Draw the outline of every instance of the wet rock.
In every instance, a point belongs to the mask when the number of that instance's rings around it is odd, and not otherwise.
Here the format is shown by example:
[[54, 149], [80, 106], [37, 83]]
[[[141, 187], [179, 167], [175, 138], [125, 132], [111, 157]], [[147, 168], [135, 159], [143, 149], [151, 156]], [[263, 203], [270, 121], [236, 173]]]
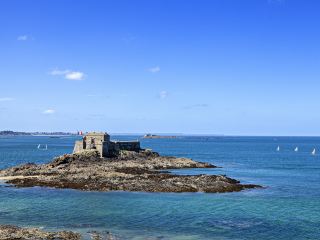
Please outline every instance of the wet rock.
[[78, 240], [82, 239], [80, 234], [68, 231], [54, 232], [47, 232], [40, 230], [36, 228], [23, 228], [15, 226], [9, 225], [0, 225], [0, 240]]
[[163, 172], [158, 170], [189, 168], [214, 168], [215, 166], [207, 163], [197, 162], [187, 158], [165, 157], [149, 150], [144, 150], [139, 152], [125, 151], [121, 151], [119, 155], [112, 158], [100, 158], [99, 153], [95, 151], [86, 151], [82, 153], [72, 154], [67, 154], [56, 158], [50, 163], [41, 165], [29, 164], [7, 169], [0, 171], [0, 176], [13, 176], [6, 182], [13, 184], [18, 187], [28, 187], [37, 186], [61, 188], [70, 188], [91, 191], [116, 191], [114, 190], [129, 191], [162, 192], [211, 192], [209, 193], [240, 191], [244, 189], [261, 187], [257, 185], [245, 185], [234, 179], [219, 175], [176, 175], [169, 172]]
[[115, 236], [109, 232], [101, 232], [93, 231], [91, 232], [90, 233], [91, 239], [94, 240], [119, 240], [121, 239]]
[[73, 162], [84, 162], [97, 161], [101, 160], [99, 152], [95, 150], [86, 150], [80, 153], [69, 154], [65, 154], [61, 156], [54, 158], [52, 162], [51, 161], [51, 166], [54, 167], [64, 164], [69, 164]]

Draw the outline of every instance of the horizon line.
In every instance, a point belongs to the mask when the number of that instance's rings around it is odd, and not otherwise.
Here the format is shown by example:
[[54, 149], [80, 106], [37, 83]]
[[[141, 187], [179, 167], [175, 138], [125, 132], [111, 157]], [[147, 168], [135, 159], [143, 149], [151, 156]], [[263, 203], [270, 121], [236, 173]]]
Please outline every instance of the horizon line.
[[[180, 133], [160, 132], [130, 132], [116, 132], [100, 131], [102, 132], [106, 132], [111, 135], [139, 135], [152, 134], [162, 136], [169, 136], [167, 135], [174, 136], [194, 136], [225, 137], [320, 137], [320, 135], [273, 135], [253, 134], [227, 134], [207, 133]], [[66, 133], [75, 134], [79, 131], [28, 131], [24, 131], [4, 130], [0, 130], [0, 132], [6, 131], [10, 131], [18, 133], [26, 133], [30, 134], [35, 133]], [[91, 131], [87, 131], [83, 133], [90, 132]]]

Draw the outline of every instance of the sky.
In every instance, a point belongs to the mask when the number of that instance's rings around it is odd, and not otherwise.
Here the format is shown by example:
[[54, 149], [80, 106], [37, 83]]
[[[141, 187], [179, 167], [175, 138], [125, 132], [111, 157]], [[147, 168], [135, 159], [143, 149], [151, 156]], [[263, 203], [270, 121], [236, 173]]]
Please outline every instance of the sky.
[[0, 0], [0, 130], [31, 131], [105, 131], [113, 133], [173, 133], [194, 134], [320, 136], [320, 93], [320, 1], [312, 0], [119, 0]]

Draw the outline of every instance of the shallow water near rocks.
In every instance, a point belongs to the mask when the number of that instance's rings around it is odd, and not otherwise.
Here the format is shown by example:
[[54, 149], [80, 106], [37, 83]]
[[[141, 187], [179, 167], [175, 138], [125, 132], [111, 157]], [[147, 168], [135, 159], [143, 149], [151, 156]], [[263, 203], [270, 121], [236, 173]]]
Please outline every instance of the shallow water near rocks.
[[[204, 169], [171, 170], [180, 174], [225, 174], [244, 183], [260, 184], [267, 188], [233, 193], [216, 194], [188, 193], [85, 192], [65, 189], [61, 190], [46, 188], [15, 188], [2, 183], [0, 187], [0, 224], [12, 224], [22, 226], [42, 227], [48, 230], [60, 230], [64, 229], [78, 231], [85, 234], [85, 238], [89, 238], [89, 231], [109, 232], [124, 239], [320, 239], [320, 156], [310, 154], [313, 148], [320, 150], [320, 138], [296, 137], [183, 137], [175, 139], [142, 139], [142, 147], [151, 148], [163, 155], [183, 156], [214, 164], [223, 168]], [[43, 163], [48, 162], [55, 156], [71, 152], [76, 137], [65, 137], [57, 138], [29, 137], [0, 137], [0, 169], [28, 162]], [[38, 144], [48, 144], [48, 151], [37, 149]], [[116, 136], [117, 139], [136, 139], [138, 136]], [[281, 152], [275, 151], [279, 144]], [[299, 152], [292, 151], [298, 146]]]

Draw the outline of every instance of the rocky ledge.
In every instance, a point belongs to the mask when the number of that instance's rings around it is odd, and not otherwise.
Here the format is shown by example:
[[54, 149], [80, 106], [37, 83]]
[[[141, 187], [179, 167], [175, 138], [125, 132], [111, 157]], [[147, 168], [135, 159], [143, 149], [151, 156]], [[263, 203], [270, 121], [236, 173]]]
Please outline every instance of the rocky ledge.
[[187, 158], [165, 157], [149, 150], [143, 150], [139, 152], [125, 151], [121, 151], [119, 155], [113, 158], [100, 158], [98, 152], [90, 150], [74, 154], [67, 154], [56, 158], [51, 162], [47, 164], [38, 165], [31, 163], [3, 170], [0, 171], [0, 178], [18, 187], [26, 187], [39, 186], [61, 188], [68, 188], [92, 191], [117, 191], [115, 190], [130, 191], [159, 192], [206, 192], [211, 193], [240, 191], [245, 189], [261, 187], [257, 185], [245, 184], [240, 184], [240, 182], [222, 175], [176, 175], [166, 171], [160, 171], [158, 170], [192, 168], [215, 168], [215, 166], [207, 163], [197, 162]]
[[36, 228], [21, 228], [16, 226], [8, 225], [0, 225], [0, 240], [79, 240], [81, 239], [81, 235], [77, 233], [67, 231], [55, 232], [47, 232], [40, 230]]
[[[37, 228], [24, 228], [11, 225], [0, 225], [0, 240], [79, 240], [84, 238], [81, 234], [69, 231], [49, 232], [41, 230]], [[88, 232], [90, 239], [95, 240], [121, 240], [116, 236], [115, 236], [109, 232], [98, 232], [94, 231], [92, 232]]]

